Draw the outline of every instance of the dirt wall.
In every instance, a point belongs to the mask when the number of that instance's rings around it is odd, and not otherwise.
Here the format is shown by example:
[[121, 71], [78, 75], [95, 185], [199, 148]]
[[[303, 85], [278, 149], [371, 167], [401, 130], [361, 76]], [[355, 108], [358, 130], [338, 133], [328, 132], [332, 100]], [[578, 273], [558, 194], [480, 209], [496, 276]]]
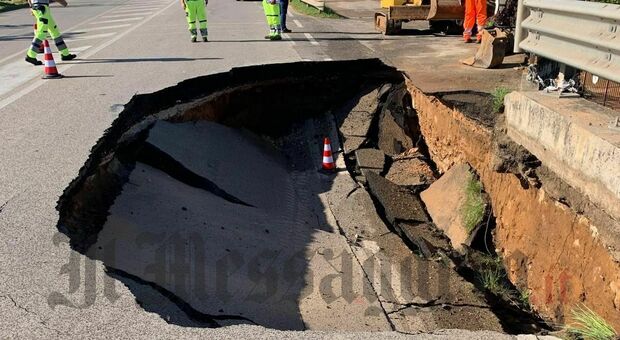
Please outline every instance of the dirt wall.
[[511, 173], [499, 173], [494, 170], [493, 131], [474, 121], [458, 110], [449, 108], [434, 96], [424, 94], [408, 80], [407, 85], [412, 96], [413, 106], [417, 111], [421, 131], [429, 148], [430, 154], [440, 171], [444, 172], [455, 164], [466, 162], [476, 169], [491, 199], [494, 213], [497, 219], [496, 238], [497, 252], [503, 257], [510, 280], [520, 289], [530, 291], [530, 301], [534, 309], [553, 322], [564, 323], [572, 308], [581, 303], [592, 309], [612, 324], [616, 329], [620, 329], [620, 266], [598, 238], [596, 227], [586, 218], [546, 194], [544, 188], [524, 187], [518, 177]]

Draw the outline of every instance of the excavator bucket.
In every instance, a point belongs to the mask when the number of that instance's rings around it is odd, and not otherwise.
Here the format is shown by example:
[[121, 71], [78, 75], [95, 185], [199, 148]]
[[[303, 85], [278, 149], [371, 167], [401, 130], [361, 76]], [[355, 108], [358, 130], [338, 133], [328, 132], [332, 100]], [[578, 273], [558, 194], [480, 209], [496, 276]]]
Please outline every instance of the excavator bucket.
[[429, 20], [462, 20], [464, 17], [464, 7], [459, 0], [431, 0], [430, 5], [430, 10], [426, 19]]
[[479, 68], [494, 68], [501, 65], [505, 56], [507, 40], [508, 40], [507, 35], [499, 29], [492, 30], [483, 30], [481, 44], [475, 56], [461, 61], [463, 64]]

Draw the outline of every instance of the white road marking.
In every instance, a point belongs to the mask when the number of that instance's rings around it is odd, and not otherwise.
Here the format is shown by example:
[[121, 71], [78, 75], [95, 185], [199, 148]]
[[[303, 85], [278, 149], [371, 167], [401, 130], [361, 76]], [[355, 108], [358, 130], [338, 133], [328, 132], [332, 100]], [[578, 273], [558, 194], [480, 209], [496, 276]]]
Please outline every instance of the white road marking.
[[119, 22], [134, 21], [142, 20], [145, 17], [130, 17], [132, 18], [118, 19], [114, 20], [100, 21], [89, 23], [91, 25], [103, 24]]
[[296, 43], [293, 39], [292, 41], [291, 38], [287, 33], [283, 33], [282, 35], [285, 39], [286, 40], [290, 42], [291, 44], [292, 45], [296, 45]]
[[311, 34], [307, 33], [304, 33], [304, 36], [309, 40], [312, 45], [319, 45], [319, 43], [313, 38]]
[[[43, 75], [44, 70], [43, 66], [34, 66], [22, 60], [19, 60], [0, 67], [0, 96], [10, 91], [20, 85], [39, 75]], [[81, 47], [72, 48], [71, 52], [78, 54], [92, 46], [79, 46]], [[55, 60], [60, 60], [60, 55], [57, 53], [53, 53]]]
[[134, 13], [118, 13], [120, 14], [107, 15], [102, 17], [102, 18], [111, 19], [126, 17], [129, 17], [137, 15]]
[[114, 32], [110, 32], [112, 33], [108, 33], [96, 34], [92, 35], [78, 36], [74, 38], [66, 39], [66, 41], [70, 42], [77, 41], [93, 39], [104, 38], [112, 36], [118, 33]]
[[303, 28], [303, 26], [300, 21], [299, 21], [296, 19], [293, 20], [293, 21], [299, 28]]
[[[169, 8], [174, 5], [179, 3], [175, 0], [166, 6], [145, 19], [131, 28], [123, 32], [95, 48], [84, 53], [82, 58], [88, 58], [106, 48], [143, 25]], [[4, 109], [3, 108], [31, 92], [47, 82], [44, 80], [37, 80], [29, 86], [14, 94], [1, 101], [0, 102], [0, 109]], [[76, 64], [66, 64], [58, 66], [60, 74]]]
[[98, 27], [88, 28], [88, 32], [96, 31], [100, 30], [104, 30], [120, 28], [131, 26], [133, 24], [121, 24], [119, 25], [104, 26]]
[[327, 57], [323, 59], [325, 60], [323, 61], [333, 61], [333, 59], [332, 58]]

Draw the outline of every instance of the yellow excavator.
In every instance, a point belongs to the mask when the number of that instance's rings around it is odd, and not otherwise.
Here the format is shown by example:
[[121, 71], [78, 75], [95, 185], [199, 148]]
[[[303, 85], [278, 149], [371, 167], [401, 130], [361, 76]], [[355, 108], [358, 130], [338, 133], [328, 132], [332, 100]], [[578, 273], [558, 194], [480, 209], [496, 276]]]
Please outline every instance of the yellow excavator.
[[461, 23], [464, 17], [464, 5], [458, 0], [381, 0], [381, 10], [375, 13], [375, 27], [385, 35], [389, 35], [398, 34], [402, 27], [402, 23], [414, 20], [428, 20], [432, 30], [451, 33], [459, 29]]

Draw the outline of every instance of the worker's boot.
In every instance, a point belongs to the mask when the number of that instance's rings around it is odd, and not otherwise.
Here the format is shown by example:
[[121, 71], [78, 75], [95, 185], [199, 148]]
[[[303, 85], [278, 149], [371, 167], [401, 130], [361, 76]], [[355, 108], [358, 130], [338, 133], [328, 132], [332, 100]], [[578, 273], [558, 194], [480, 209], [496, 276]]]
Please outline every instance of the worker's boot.
[[191, 42], [193, 43], [197, 42], [197, 36], [191, 36]]
[[482, 39], [482, 34], [480, 33], [479, 32], [476, 36], [476, 43], [481, 43]]
[[61, 55], [61, 60], [64, 61], [69, 61], [74, 59], [78, 56], [74, 54], [69, 54], [67, 55]]
[[208, 42], [208, 32], [206, 28], [200, 30], [203, 43], [204, 42]]
[[36, 66], [39, 66], [43, 64], [43, 63], [35, 58], [34, 58], [27, 56], [25, 57], [25, 61], [32, 64]]
[[471, 38], [471, 34], [463, 34], [463, 41], [466, 43], [470, 43], [472, 42]]

